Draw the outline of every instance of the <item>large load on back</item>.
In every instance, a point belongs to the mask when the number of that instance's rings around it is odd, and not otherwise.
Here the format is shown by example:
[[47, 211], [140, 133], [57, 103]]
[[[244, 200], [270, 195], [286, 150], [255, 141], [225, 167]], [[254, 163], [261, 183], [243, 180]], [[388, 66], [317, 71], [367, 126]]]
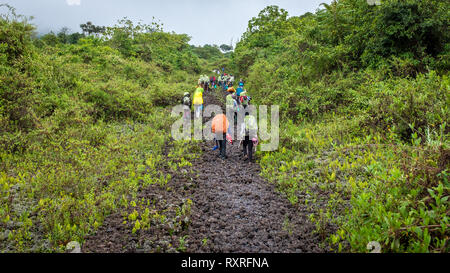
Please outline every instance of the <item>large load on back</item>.
[[240, 104], [244, 106], [245, 109], [249, 104], [250, 98], [248, 95], [247, 91], [245, 90], [243, 91], [242, 91], [239, 97], [240, 103]]
[[203, 84], [208, 83], [209, 83], [209, 77], [206, 75], [201, 75], [199, 79], [199, 83]]
[[189, 92], [185, 92], [184, 95], [184, 96], [182, 100], [182, 104], [186, 106], [190, 106], [191, 105], [191, 101]]
[[229, 80], [229, 76], [226, 74], [224, 74], [223, 78], [223, 82], [227, 84]]

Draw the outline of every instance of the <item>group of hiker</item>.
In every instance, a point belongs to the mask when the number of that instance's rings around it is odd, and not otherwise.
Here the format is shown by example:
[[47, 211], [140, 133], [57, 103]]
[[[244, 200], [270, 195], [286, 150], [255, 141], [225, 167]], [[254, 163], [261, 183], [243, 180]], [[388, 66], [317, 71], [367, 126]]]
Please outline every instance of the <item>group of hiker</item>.
[[223, 73], [217, 77], [215, 76], [217, 75], [211, 75], [213, 76], [209, 77], [206, 75], [201, 75], [199, 79], [198, 83], [204, 90], [205, 91], [215, 90], [219, 87], [221, 87], [224, 91], [226, 90], [233, 85], [235, 81], [235, 77], [231, 74]]
[[212, 76], [211, 78], [206, 75], [201, 75], [198, 81], [199, 86], [200, 86], [205, 90], [203, 91], [208, 91], [211, 89], [216, 89], [217, 87], [215, 84], [215, 76]]
[[[216, 146], [212, 150], [219, 150], [218, 158], [227, 159], [226, 150], [227, 141], [233, 145], [233, 139], [231, 135], [231, 126], [237, 125], [238, 134], [243, 138], [239, 144], [243, 146], [241, 158], [245, 161], [253, 161], [253, 152], [254, 148], [258, 143], [257, 128], [257, 122], [255, 116], [251, 114], [248, 106], [250, 103], [251, 99], [244, 87], [244, 83], [241, 79], [236, 90], [231, 81], [227, 80], [225, 89], [228, 93], [226, 97], [226, 110], [228, 115], [232, 117], [233, 121], [231, 125], [225, 114], [218, 114], [213, 118], [212, 123], [211, 130], [215, 137]], [[219, 77], [219, 82], [217, 82], [215, 77], [206, 82], [207, 76], [202, 75], [199, 80], [195, 91], [192, 97], [192, 105], [194, 109], [194, 117], [200, 119], [203, 108], [203, 94], [207, 89], [210, 83], [212, 88], [217, 87], [217, 84], [223, 84], [224, 78]], [[185, 107], [184, 117], [189, 120], [191, 101], [189, 92], [185, 92], [182, 102]], [[243, 122], [239, 122], [238, 115], [244, 115]]]
[[227, 90], [229, 87], [233, 85], [235, 81], [235, 77], [234, 76], [230, 74], [225, 73], [218, 77], [218, 82], [219, 86], [221, 86], [223, 90]]

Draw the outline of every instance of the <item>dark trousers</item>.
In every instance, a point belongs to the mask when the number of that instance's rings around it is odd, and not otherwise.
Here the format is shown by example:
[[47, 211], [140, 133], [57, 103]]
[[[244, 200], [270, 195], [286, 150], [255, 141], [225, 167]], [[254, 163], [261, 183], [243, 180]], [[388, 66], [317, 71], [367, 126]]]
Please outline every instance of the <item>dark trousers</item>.
[[253, 142], [250, 138], [249, 136], [245, 136], [245, 139], [243, 141], [243, 151], [244, 155], [248, 155], [249, 160], [252, 160], [253, 148]]
[[[226, 137], [226, 133], [223, 133], [222, 140], [219, 139], [219, 137], [216, 137], [217, 140], [219, 144], [219, 156], [224, 157], [226, 156], [226, 141], [227, 143]], [[219, 135], [218, 133], [217, 135]]]

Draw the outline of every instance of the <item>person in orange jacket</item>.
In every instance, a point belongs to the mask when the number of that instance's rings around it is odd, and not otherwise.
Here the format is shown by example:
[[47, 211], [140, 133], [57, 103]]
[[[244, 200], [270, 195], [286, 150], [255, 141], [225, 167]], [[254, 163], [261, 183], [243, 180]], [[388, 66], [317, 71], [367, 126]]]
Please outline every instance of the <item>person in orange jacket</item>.
[[215, 134], [215, 138], [219, 143], [219, 157], [223, 159], [227, 159], [226, 152], [227, 132], [229, 128], [229, 123], [226, 117], [227, 116], [223, 114], [219, 114], [214, 117], [212, 121], [212, 125], [211, 129], [213, 134]]

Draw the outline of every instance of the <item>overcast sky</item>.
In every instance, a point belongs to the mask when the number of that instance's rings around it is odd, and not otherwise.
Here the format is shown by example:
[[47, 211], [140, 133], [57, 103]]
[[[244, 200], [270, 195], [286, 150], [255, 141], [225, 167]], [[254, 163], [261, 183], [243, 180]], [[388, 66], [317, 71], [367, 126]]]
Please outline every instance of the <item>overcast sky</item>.
[[164, 24], [164, 30], [179, 33], [185, 33], [192, 37], [190, 44], [200, 45], [207, 44], [230, 44], [231, 40], [235, 41], [241, 37], [242, 33], [246, 30], [248, 22], [251, 18], [257, 16], [262, 9], [269, 5], [276, 5], [287, 10], [290, 16], [297, 16], [308, 12], [314, 12], [322, 2], [330, 4], [331, 0], [224, 0], [220, 1], [214, 0], [0, 0], [0, 3], [6, 3], [16, 8], [18, 14], [35, 17], [32, 23], [38, 27], [38, 32], [43, 33], [60, 30], [64, 25], [74, 32], [80, 31], [79, 24], [91, 21], [96, 25], [112, 26], [120, 19], [126, 16], [134, 21], [141, 20], [145, 23], [151, 23], [153, 16]]

